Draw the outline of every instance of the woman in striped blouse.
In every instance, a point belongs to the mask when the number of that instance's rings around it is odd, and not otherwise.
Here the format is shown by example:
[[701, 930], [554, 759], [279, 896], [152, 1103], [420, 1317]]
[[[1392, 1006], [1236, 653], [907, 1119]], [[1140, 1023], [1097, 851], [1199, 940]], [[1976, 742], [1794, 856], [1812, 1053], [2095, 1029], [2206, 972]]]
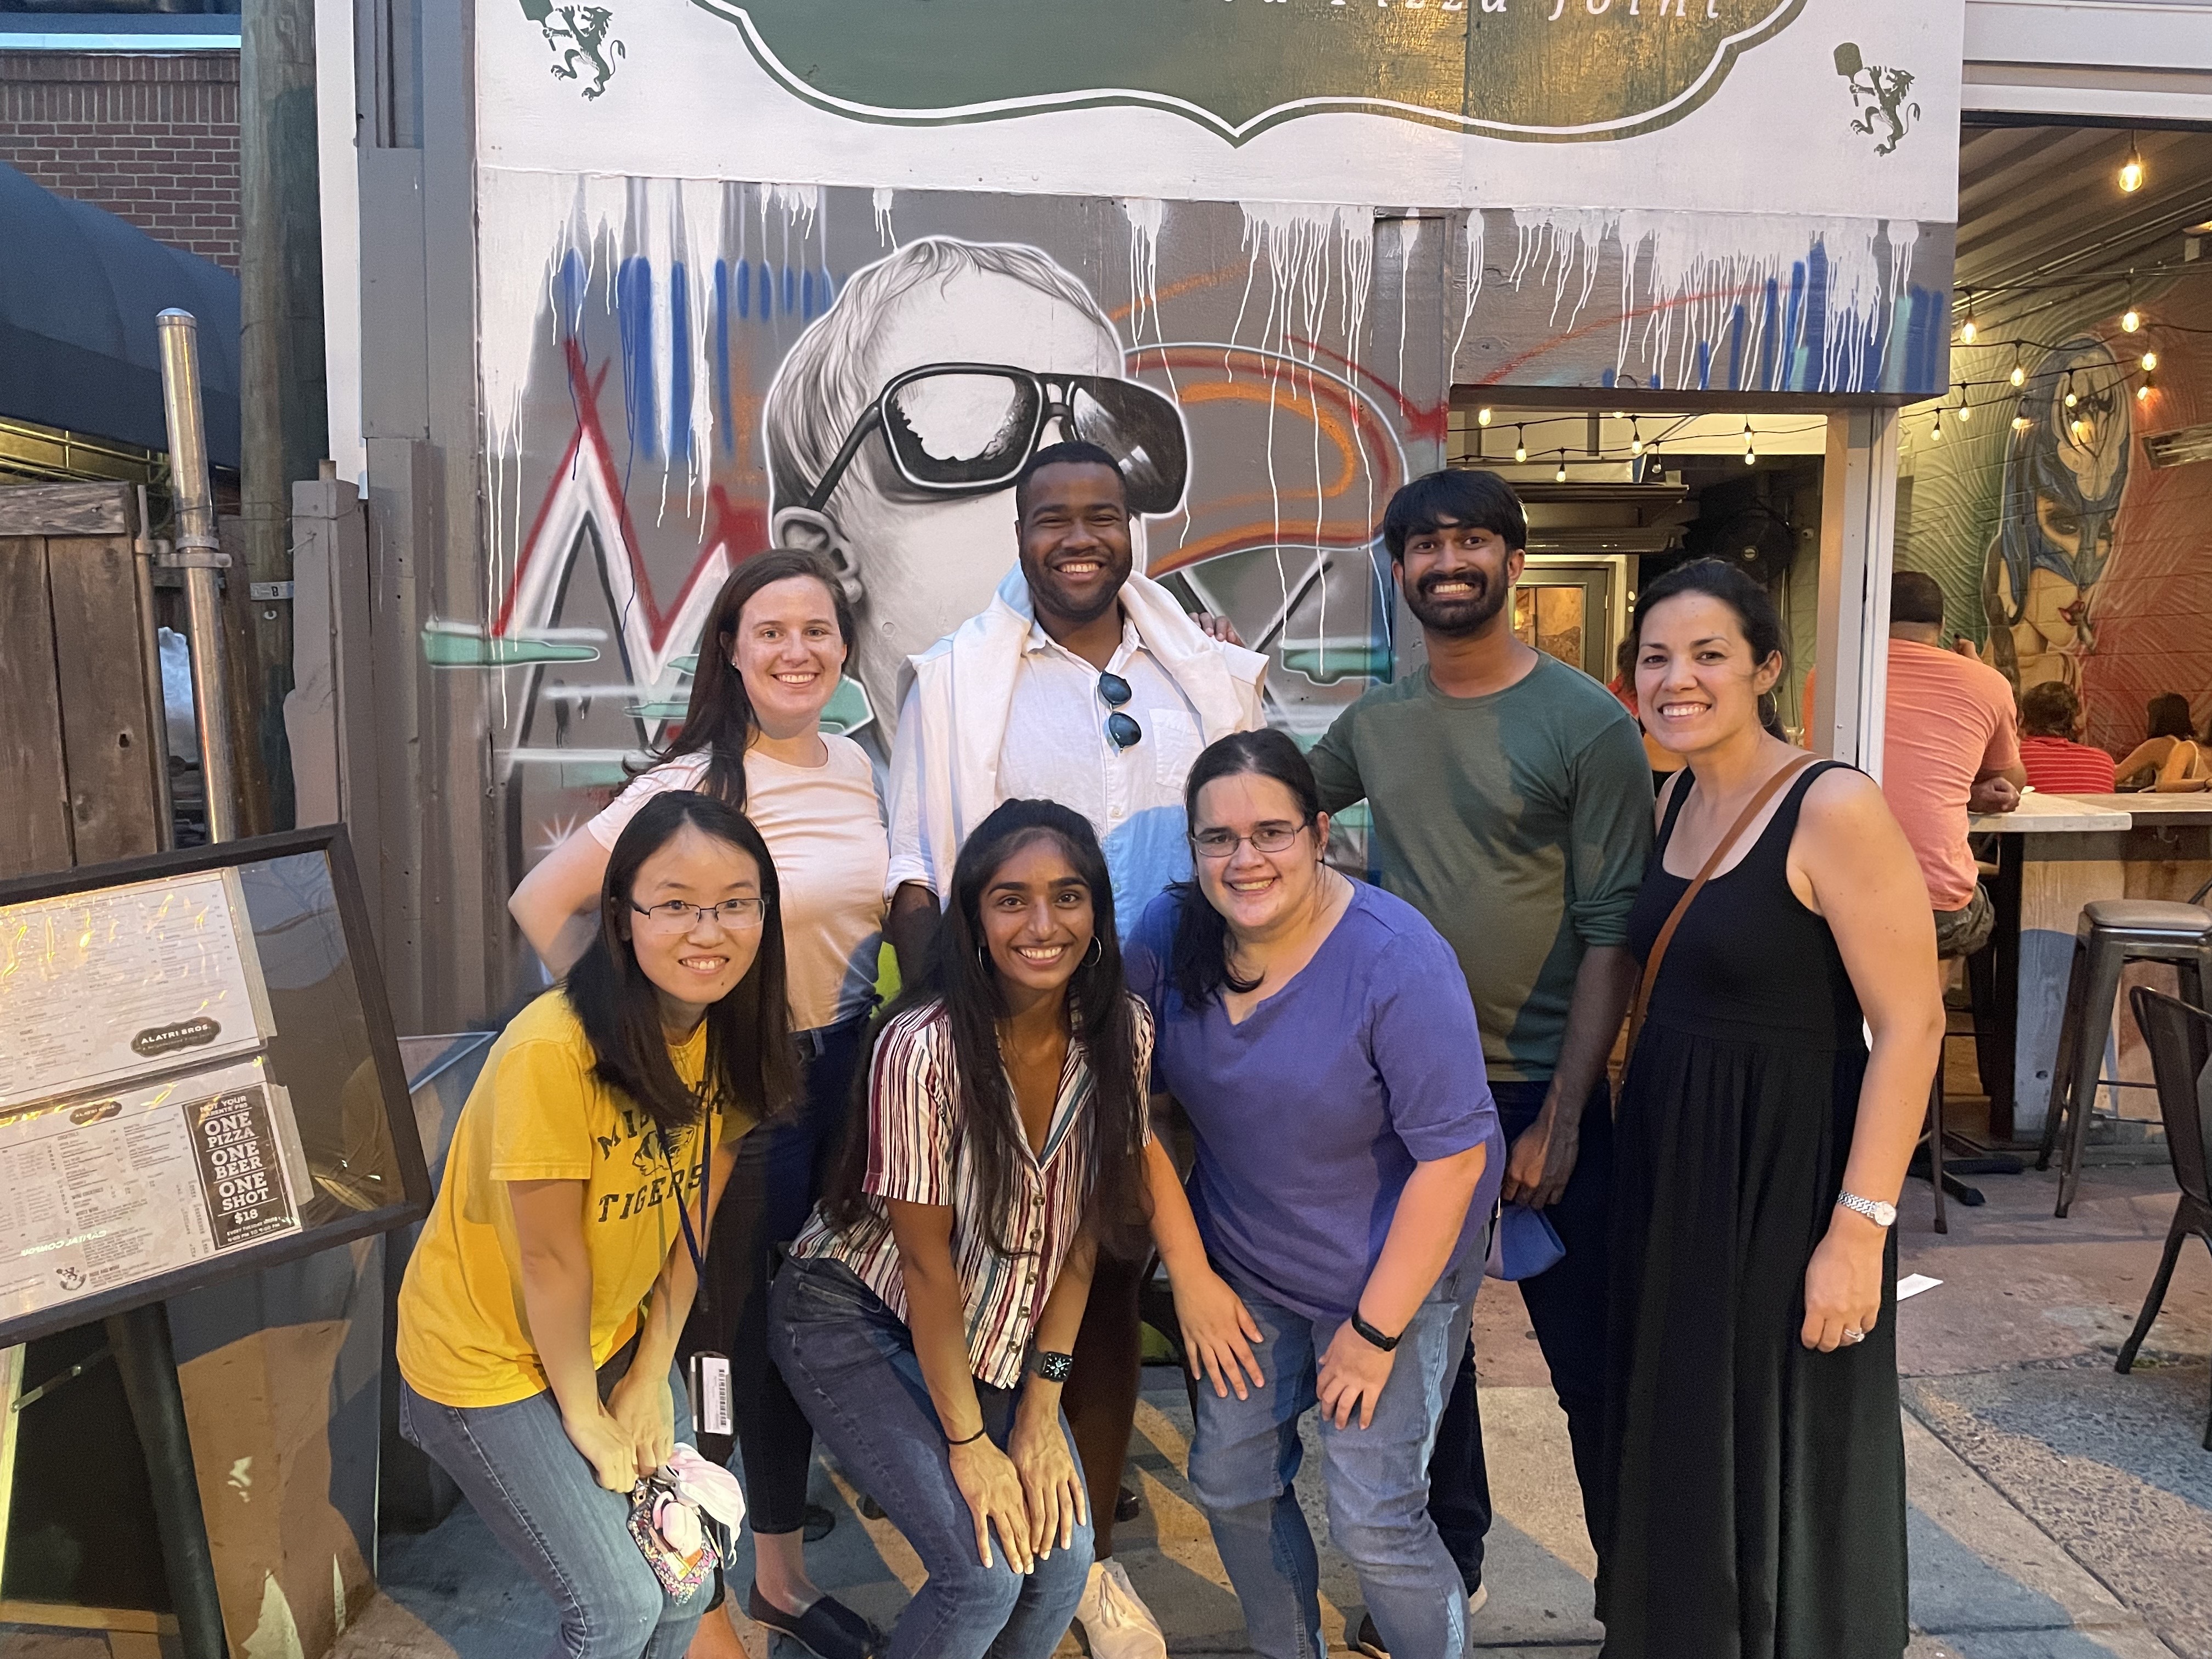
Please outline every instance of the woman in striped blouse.
[[770, 1350], [817, 1433], [915, 1548], [929, 1576], [890, 1635], [889, 1659], [1047, 1659], [1070, 1626], [1092, 1558], [1085, 1487], [1060, 1402], [1098, 1249], [1134, 1255], [1146, 1247], [1142, 1170], [1152, 1030], [1147, 1009], [1126, 992], [1105, 862], [1088, 822], [1056, 802], [1010, 800], [979, 824], [960, 853], [933, 962], [884, 1018], [868, 1066], [864, 1132], [848, 1134], [840, 1171], [797, 1240], [771, 1295]]

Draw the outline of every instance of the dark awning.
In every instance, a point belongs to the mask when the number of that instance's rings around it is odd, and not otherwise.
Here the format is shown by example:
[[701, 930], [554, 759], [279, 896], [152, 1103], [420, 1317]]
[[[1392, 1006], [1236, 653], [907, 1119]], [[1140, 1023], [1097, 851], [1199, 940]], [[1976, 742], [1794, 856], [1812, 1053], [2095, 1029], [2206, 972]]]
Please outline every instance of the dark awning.
[[204, 258], [159, 243], [121, 218], [95, 206], [57, 196], [0, 163], [0, 415], [161, 450], [167, 449], [155, 323], [161, 309], [179, 307], [197, 317], [210, 459], [231, 469], [240, 465], [240, 284], [237, 276]]

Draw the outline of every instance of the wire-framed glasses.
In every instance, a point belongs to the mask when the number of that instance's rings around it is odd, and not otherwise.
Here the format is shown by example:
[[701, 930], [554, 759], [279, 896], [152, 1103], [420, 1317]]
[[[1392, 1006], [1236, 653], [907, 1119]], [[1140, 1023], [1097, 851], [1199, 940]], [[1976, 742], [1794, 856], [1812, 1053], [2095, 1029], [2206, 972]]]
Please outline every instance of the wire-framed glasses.
[[1249, 836], [1241, 836], [1225, 828], [1211, 828], [1191, 834], [1189, 839], [1200, 855], [1209, 860], [1224, 860], [1233, 856], [1240, 843], [1248, 840], [1255, 851], [1264, 854], [1279, 853], [1291, 847], [1310, 820], [1292, 823], [1277, 822], [1261, 824]]
[[631, 902], [631, 908], [657, 930], [689, 931], [710, 916], [728, 931], [747, 931], [763, 927], [769, 902], [765, 896], [732, 898], [716, 904], [701, 905], [680, 900], [668, 900], [648, 908]]

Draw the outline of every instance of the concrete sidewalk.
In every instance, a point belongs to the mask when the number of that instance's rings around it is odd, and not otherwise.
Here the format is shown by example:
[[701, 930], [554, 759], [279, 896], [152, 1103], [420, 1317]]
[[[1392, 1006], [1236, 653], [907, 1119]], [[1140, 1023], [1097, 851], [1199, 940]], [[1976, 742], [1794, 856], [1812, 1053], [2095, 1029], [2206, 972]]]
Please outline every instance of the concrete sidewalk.
[[[1910, 1187], [1901, 1222], [1904, 1267], [1945, 1281], [1900, 1309], [1917, 1659], [2212, 1659], [2212, 1454], [2202, 1449], [2212, 1340], [2212, 1259], [2192, 1245], [2134, 1376], [2115, 1376], [2111, 1354], [2132, 1323], [2173, 1206], [2165, 1170], [2091, 1170], [2069, 1221], [2051, 1218], [2054, 1176], [1985, 1177], [1986, 1207], [1952, 1206], [1949, 1237], [1932, 1234], [1925, 1187]], [[1590, 1559], [1564, 1426], [1516, 1292], [1488, 1285], [1478, 1311], [1483, 1413], [1498, 1513], [1486, 1575], [1492, 1598], [1474, 1622], [1481, 1652], [1557, 1659], [1596, 1654], [1601, 1632], [1591, 1618]], [[428, 1536], [386, 1540], [380, 1596], [345, 1636], [343, 1659], [540, 1659], [554, 1638], [547, 1602], [465, 1510]], [[1180, 1379], [1161, 1370], [1148, 1376], [1133, 1460], [1145, 1514], [1120, 1530], [1120, 1555], [1182, 1656], [1246, 1655], [1242, 1620], [1181, 1473], [1189, 1424]], [[888, 1523], [861, 1521], [839, 1481], [817, 1468], [817, 1496], [839, 1514], [837, 1530], [811, 1553], [821, 1582], [869, 1616], [888, 1622], [920, 1576], [914, 1558]], [[1324, 1632], [1339, 1647], [1359, 1614], [1359, 1591], [1346, 1563], [1323, 1541]], [[800, 1659], [801, 1650], [738, 1621], [753, 1659]], [[1317, 1539], [1327, 1539], [1311, 1460], [1300, 1484]]]

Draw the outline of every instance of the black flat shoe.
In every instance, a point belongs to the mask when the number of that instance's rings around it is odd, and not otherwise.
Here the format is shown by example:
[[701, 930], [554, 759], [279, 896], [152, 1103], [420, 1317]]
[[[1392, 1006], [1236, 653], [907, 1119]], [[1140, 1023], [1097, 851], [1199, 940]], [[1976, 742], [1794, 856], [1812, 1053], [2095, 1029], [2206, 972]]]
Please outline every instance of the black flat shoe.
[[1135, 1521], [1141, 1512], [1139, 1498], [1135, 1492], [1126, 1486], [1119, 1488], [1114, 1514], [1116, 1523], [1125, 1523]]
[[789, 1615], [766, 1601], [756, 1583], [750, 1588], [746, 1613], [754, 1623], [791, 1638], [819, 1659], [872, 1659], [878, 1652], [883, 1638], [871, 1623], [828, 1595], [821, 1596], [803, 1614]]
[[833, 1512], [821, 1505], [808, 1504], [804, 1507], [802, 1531], [804, 1541], [810, 1544], [818, 1542], [828, 1535], [836, 1527], [836, 1517]]

